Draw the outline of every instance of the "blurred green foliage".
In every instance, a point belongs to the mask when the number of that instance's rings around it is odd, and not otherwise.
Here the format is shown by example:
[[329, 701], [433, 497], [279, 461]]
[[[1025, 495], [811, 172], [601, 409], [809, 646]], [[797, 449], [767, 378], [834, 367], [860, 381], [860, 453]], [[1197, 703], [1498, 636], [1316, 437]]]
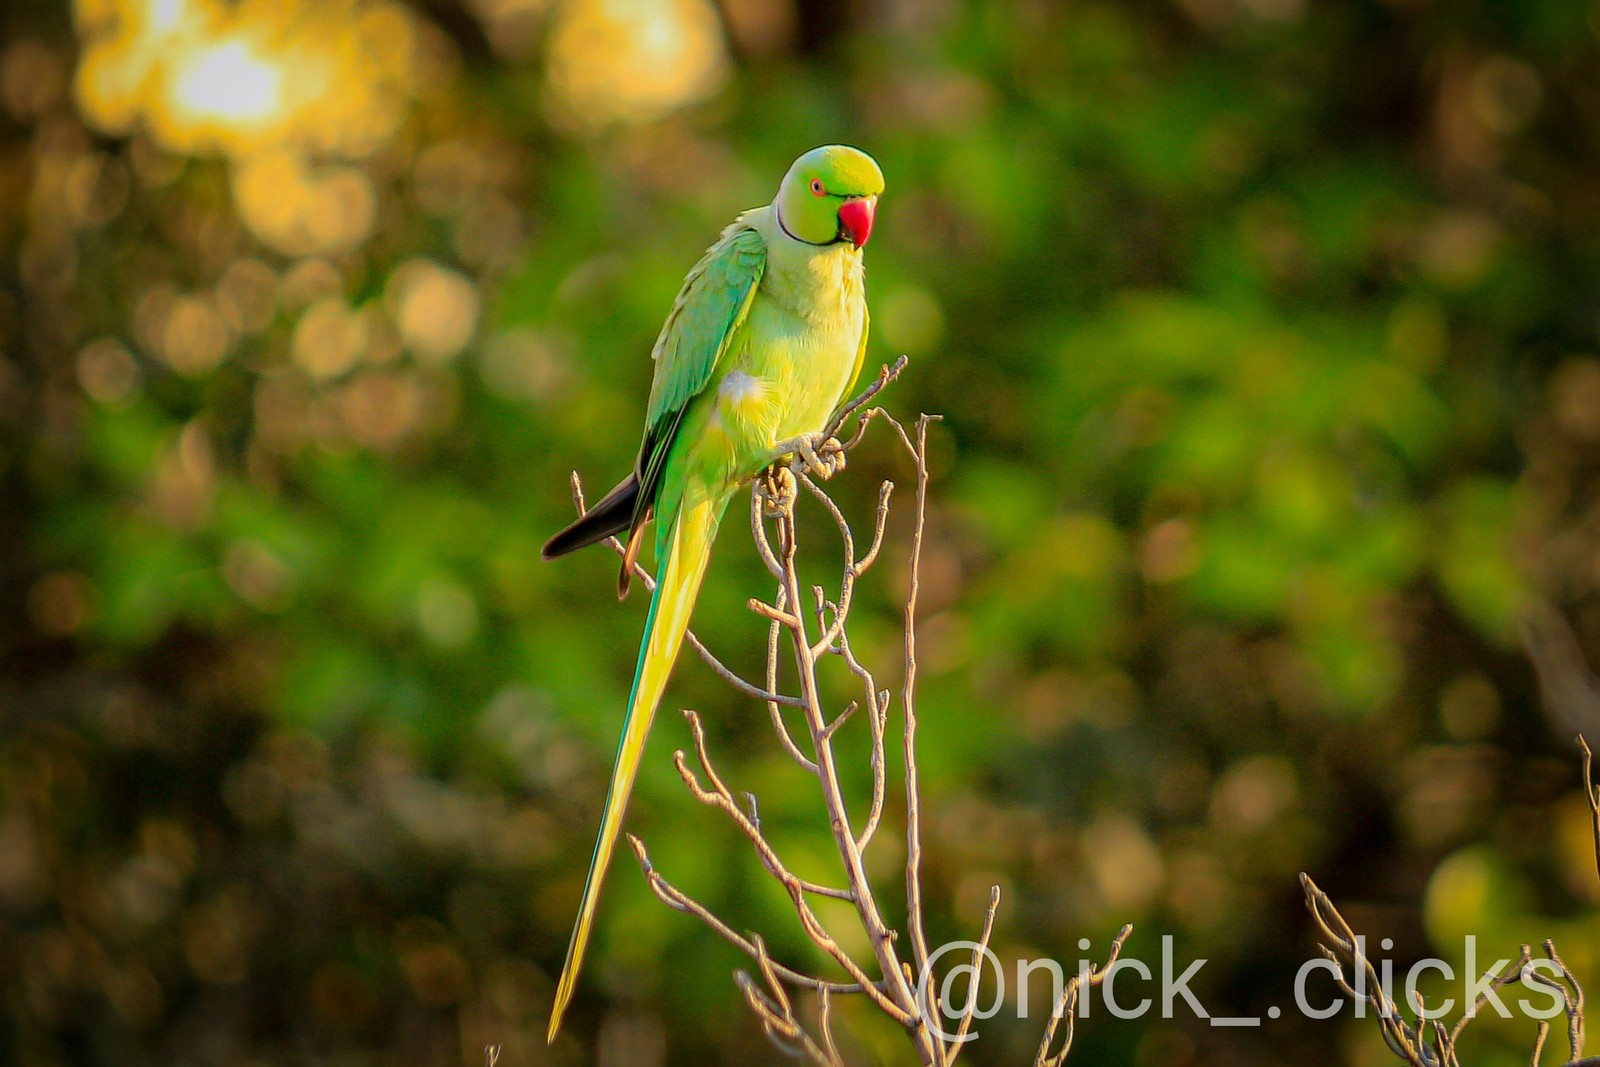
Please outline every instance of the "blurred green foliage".
[[[541, 565], [537, 546], [571, 514], [567, 471], [601, 491], [631, 463], [655, 333], [686, 268], [736, 211], [766, 200], [793, 155], [831, 139], [871, 150], [890, 183], [868, 258], [876, 361], [913, 357], [888, 406], [938, 411], [920, 690], [930, 918], [937, 938], [971, 936], [992, 882], [1004, 889], [997, 950], [1070, 962], [1132, 919], [1142, 960], [1171, 932], [1180, 958], [1210, 960], [1193, 988], [1214, 1016], [1257, 1015], [1291, 997], [1294, 969], [1314, 952], [1294, 873], [1308, 869], [1371, 938], [1393, 937], [1397, 960], [1456, 955], [1469, 932], [1490, 960], [1553, 934], [1578, 974], [1600, 979], [1599, 896], [1572, 754], [1544, 719], [1517, 625], [1531, 599], [1551, 600], [1600, 648], [1594, 508], [1600, 464], [1600, 18], [1591, 2], [1204, 0], [1129, 3], [642, 1], [624, 18], [597, 0], [188, 5], [30, 2], [0, 15], [0, 589], [0, 1059], [15, 1064], [474, 1064], [497, 1042], [503, 1063], [768, 1063], [773, 1055], [736, 1002], [733, 950], [654, 900], [621, 862], [569, 1032], [547, 1055], [541, 1036], [636, 651], [642, 598], [617, 606], [605, 552]], [[667, 758], [687, 731], [663, 715], [629, 819], [670, 878], [793, 958], [810, 959], [783, 897], [729, 832], [686, 796]], [[1259, 1029], [1219, 1030], [1193, 1019], [1084, 1022], [1075, 1060], [1140, 1064], [1385, 1062], [1372, 1020], [1308, 1021], [1287, 1015]], [[831, 857], [814, 793], [777, 753], [763, 715], [686, 657], [669, 700], [704, 711], [729, 777], [759, 793], [766, 827], [800, 872], [827, 879]], [[762, 630], [743, 607], [764, 573], [730, 521], [696, 617], [696, 630], [736, 667], [759, 663]], [[862, 594], [857, 649], [892, 672], [900, 575], [886, 567]], [[865, 522], [880, 478], [907, 475], [881, 437], [858, 452], [836, 493]], [[973, 1063], [1025, 1062], [1043, 1002], [1030, 1020], [988, 1023]], [[861, 1062], [904, 1062], [902, 1039], [860, 1009], [844, 1013]], [[1525, 1063], [1531, 1027], [1486, 1022], [1472, 1064]], [[890, 885], [901, 857], [874, 860]]]

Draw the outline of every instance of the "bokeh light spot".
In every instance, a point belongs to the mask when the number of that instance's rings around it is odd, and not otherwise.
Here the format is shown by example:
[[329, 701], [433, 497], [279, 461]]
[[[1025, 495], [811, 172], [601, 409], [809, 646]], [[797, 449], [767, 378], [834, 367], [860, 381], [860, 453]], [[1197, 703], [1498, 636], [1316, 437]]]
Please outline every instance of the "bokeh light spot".
[[361, 313], [346, 306], [341, 299], [334, 297], [317, 301], [303, 314], [294, 331], [292, 349], [294, 361], [315, 378], [330, 378], [343, 374], [361, 360], [367, 341], [368, 333], [365, 320]]
[[475, 330], [479, 311], [479, 295], [473, 283], [460, 273], [442, 267], [430, 260], [414, 258], [397, 269], [389, 284], [388, 295], [405, 346], [423, 363], [438, 364], [454, 357], [468, 344]]
[[593, 131], [618, 122], [640, 122], [658, 118], [688, 104], [704, 100], [721, 88], [728, 75], [728, 60], [717, 13], [707, 0], [570, 0], [559, 11], [551, 27], [547, 47], [548, 110], [554, 123], [575, 131]]
[[133, 400], [143, 378], [133, 357], [122, 344], [111, 338], [100, 338], [85, 346], [79, 353], [76, 366], [79, 383], [90, 398], [103, 405], [115, 408], [123, 407]]
[[235, 38], [191, 53], [174, 72], [171, 90], [173, 108], [187, 112], [197, 120], [224, 123], [245, 129], [262, 126], [278, 112], [282, 103], [283, 71], [277, 66], [262, 59], [248, 42]]

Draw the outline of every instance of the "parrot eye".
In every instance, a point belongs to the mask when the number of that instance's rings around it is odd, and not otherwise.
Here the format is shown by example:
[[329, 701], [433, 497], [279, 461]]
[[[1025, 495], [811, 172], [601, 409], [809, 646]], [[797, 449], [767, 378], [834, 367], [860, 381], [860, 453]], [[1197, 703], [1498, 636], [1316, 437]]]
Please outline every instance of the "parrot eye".
[[825, 191], [822, 181], [818, 178], [813, 178], [810, 183], [810, 190], [814, 196], [822, 197]]

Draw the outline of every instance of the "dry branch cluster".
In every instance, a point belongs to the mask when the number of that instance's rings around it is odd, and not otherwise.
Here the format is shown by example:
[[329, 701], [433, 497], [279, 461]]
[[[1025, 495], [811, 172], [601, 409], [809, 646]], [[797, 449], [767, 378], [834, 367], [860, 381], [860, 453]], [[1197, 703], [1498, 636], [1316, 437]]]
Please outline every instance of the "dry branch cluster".
[[[1337, 985], [1352, 1002], [1364, 1001], [1373, 1007], [1386, 1045], [1394, 1055], [1412, 1067], [1461, 1067], [1457, 1049], [1462, 1032], [1477, 1018], [1495, 993], [1513, 984], [1532, 982], [1551, 990], [1559, 1000], [1566, 1023], [1567, 1067], [1600, 1067], [1600, 1057], [1584, 1059], [1585, 1025], [1585, 997], [1581, 984], [1561, 958], [1552, 940], [1542, 942], [1542, 956], [1536, 956], [1527, 944], [1520, 945], [1519, 955], [1497, 974], [1451, 1027], [1431, 1012], [1420, 993], [1414, 993], [1410, 1005], [1400, 1005], [1389, 995], [1363, 946], [1363, 942], [1328, 897], [1308, 875], [1301, 875], [1307, 905], [1317, 925], [1321, 954], [1337, 967]], [[1600, 875], [1600, 787], [1593, 782], [1591, 751], [1581, 734], [1575, 740], [1581, 751], [1584, 789], [1590, 810], [1596, 851], [1596, 869]], [[1539, 1067], [1550, 1030], [1550, 1021], [1538, 1019], [1530, 1064]], [[1405, 1017], [1408, 1006], [1414, 1015], [1410, 1021]]]
[[[824, 885], [795, 875], [762, 831], [755, 796], [738, 797], [713, 764], [699, 717], [686, 710], [694, 747], [693, 764], [681, 749], [675, 755], [676, 768], [695, 798], [725, 815], [749, 842], [769, 874], [785, 889], [805, 936], [848, 977], [834, 981], [773, 959], [759, 933], [741, 933], [672, 884], [653, 864], [643, 841], [628, 837], [655, 895], [669, 906], [696, 917], [754, 961], [754, 972], [739, 970], [734, 979], [770, 1039], [780, 1048], [821, 1065], [842, 1065], [833, 1025], [834, 1000], [843, 995], [863, 997], [904, 1029], [921, 1063], [935, 1067], [951, 1065], [971, 1035], [980, 971], [999, 905], [999, 888], [994, 886], [970, 967], [965, 1005], [941, 1005], [924, 926], [921, 875], [921, 811], [916, 754], [917, 602], [928, 484], [927, 431], [936, 416], [922, 415], [910, 429], [870, 401], [903, 370], [904, 356], [838, 413], [819, 447], [761, 476], [751, 497], [750, 526], [754, 543], [777, 587], [772, 600], [751, 599], [749, 608], [768, 621], [765, 679], [760, 685], [727, 668], [691, 631], [688, 641], [717, 674], [739, 691], [764, 703], [782, 751], [818, 783], [842, 870], [842, 885]], [[883, 546], [894, 483], [881, 484], [871, 534], [863, 547], [840, 509], [818, 483], [838, 472], [873, 420], [886, 423], [916, 470], [916, 490], [903, 619], [903, 654], [898, 737], [904, 769], [904, 928], [891, 928], [863, 860], [880, 827], [890, 792], [886, 764], [893, 697], [853, 650], [847, 626], [857, 583], [876, 562]], [[803, 583], [797, 562], [796, 514], [802, 490], [827, 512], [842, 544], [844, 564], [832, 599], [822, 586]], [[1074, 1014], [1083, 987], [1101, 983], [1105, 966], [1069, 979], [1034, 1060], [1041, 1067], [1059, 1067], [1071, 1048]], [[844, 726], [860, 722], [870, 735], [871, 790], [862, 813], [842, 788], [834, 742]], [[817, 897], [849, 902], [871, 948], [872, 960], [859, 960], [843, 949], [812, 906]], [[817, 665], [829, 656], [839, 657], [859, 682], [860, 696], [833, 714], [825, 707], [818, 685]], [[786, 656], [793, 662], [797, 694], [779, 692], [780, 661]], [[796, 992], [815, 998], [814, 1018], [805, 1021], [796, 1006]], [[1132, 928], [1126, 926], [1113, 943], [1110, 966]], [[651, 577], [635, 564], [636, 575], [653, 587]], [[581, 489], [574, 480], [578, 508], [583, 509]]]

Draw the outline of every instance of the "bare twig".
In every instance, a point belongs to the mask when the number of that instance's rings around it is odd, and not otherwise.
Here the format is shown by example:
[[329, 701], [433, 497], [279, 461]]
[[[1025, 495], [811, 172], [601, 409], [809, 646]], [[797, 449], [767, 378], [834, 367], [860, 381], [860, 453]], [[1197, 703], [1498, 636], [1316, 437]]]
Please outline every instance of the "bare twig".
[[797, 617], [790, 613], [764, 602], [757, 598], [752, 598], [747, 602], [750, 609], [757, 614], [761, 615], [782, 627], [793, 629], [798, 623]]
[[791, 1001], [783, 986], [775, 965], [768, 954], [763, 940], [757, 936], [753, 938], [757, 953], [757, 963], [766, 982], [766, 990], [762, 989], [746, 971], [735, 972], [735, 980], [768, 1036], [779, 1048], [796, 1055], [802, 1055], [822, 1067], [840, 1067], [837, 1055], [817, 1045], [795, 1017]]
[[[646, 847], [637, 836], [630, 834], [626, 837], [634, 851], [653, 893], [667, 906], [698, 918], [720, 936], [754, 959], [758, 957], [758, 950], [753, 941], [740, 935], [706, 908], [672, 885], [656, 870], [649, 858]], [[826, 990], [832, 993], [862, 993], [862, 986], [855, 983], [831, 982], [773, 963], [773, 970], [792, 984], [814, 990]]]
[[919, 591], [921, 553], [925, 526], [928, 477], [926, 458], [926, 434], [932, 417], [925, 415], [918, 419], [916, 443], [913, 448], [899, 422], [885, 415], [917, 462], [917, 480], [914, 528], [904, 619], [904, 678], [902, 687], [903, 737], [903, 755], [905, 766], [907, 841], [906, 875], [908, 924], [914, 963], [918, 974], [928, 973], [929, 955], [923, 921], [921, 880], [920, 790], [918, 781], [915, 743], [917, 720], [915, 708], [916, 661], [916, 610]]
[[854, 899], [851, 891], [822, 885], [794, 876], [782, 862], [761, 831], [758, 822], [740, 808], [712, 765], [705, 743], [704, 729], [697, 715], [687, 709], [684, 714], [690, 725], [697, 758], [710, 785], [709, 789], [702, 786], [694, 772], [688, 767], [683, 751], [674, 754], [674, 763], [680, 775], [698, 800], [726, 812], [741, 831], [753, 844], [767, 869], [794, 894], [805, 893], [849, 901]]
[[[1308, 907], [1320, 931], [1323, 956], [1341, 967], [1339, 984], [1342, 991], [1354, 1001], [1363, 998], [1343, 975], [1344, 960], [1348, 960], [1352, 971], [1360, 970], [1360, 979], [1356, 984], [1366, 990], [1365, 998], [1377, 1012], [1384, 1040], [1393, 1053], [1414, 1067], [1449, 1067], [1451, 1061], [1444, 1057], [1443, 1051], [1433, 1048], [1423, 1035], [1406, 1023], [1399, 1007], [1388, 995], [1371, 961], [1365, 954], [1364, 944], [1324, 892], [1307, 875], [1301, 874], [1301, 880]], [[1452, 1040], [1447, 1034], [1446, 1045]]]
[[[798, 765], [810, 773], [817, 773], [816, 763], [803, 753], [793, 738], [783, 718], [782, 710], [777, 702], [768, 701], [768, 708], [773, 727], [787, 755]], [[782, 626], [774, 620], [769, 627], [767, 649], [766, 678], [769, 691], [776, 691]]]
[[[823, 432], [823, 437], [836, 437], [848, 419], [855, 414], [903, 372], [909, 362], [908, 356], [902, 355], [893, 364], [881, 367], [877, 379], [863, 391], [840, 409]], [[852, 444], [858, 440], [867, 423], [877, 409], [873, 409], [860, 416], [856, 432], [852, 438]]]
[[1580, 733], [1575, 740], [1582, 751], [1582, 769], [1584, 793], [1590, 811], [1597, 877], [1600, 877], [1600, 785], [1595, 782], [1592, 771], [1593, 760], [1591, 751], [1584, 737]]
[[[1554, 964], [1559, 973], [1559, 977], [1554, 978], [1534, 970], [1530, 970], [1529, 977], [1555, 991], [1561, 998], [1568, 1025], [1567, 1037], [1572, 1060], [1581, 1059], [1585, 1038], [1585, 996], [1581, 984], [1561, 958], [1552, 939], [1547, 939], [1541, 944], [1547, 960]], [[1538, 1049], [1534, 1055], [1534, 1064], [1538, 1062]], [[1541, 1021], [1541, 1026], [1548, 1027]]]
[[824, 1047], [832, 1062], [842, 1064], [843, 1060], [838, 1051], [832, 1029], [832, 994], [827, 988], [818, 990], [818, 1027]]
[[[1075, 1022], [1079, 1003], [1084, 991], [1101, 985], [1117, 962], [1124, 946], [1133, 929], [1132, 924], [1125, 924], [1114, 938], [1104, 964], [1084, 972], [1076, 973], [1067, 981], [1061, 997], [1055, 1007], [1035, 1057], [1034, 1067], [1062, 1067], [1071, 1050], [1075, 1034]], [[1058, 1027], [1064, 1019], [1066, 1025], [1061, 1046], [1054, 1054], [1049, 1050], [1055, 1040]]]
[[961, 1049], [965, 1045], [976, 1009], [982, 962], [986, 956], [1001, 898], [1000, 886], [991, 886], [990, 900], [986, 909], [980, 936], [973, 949], [970, 973], [971, 977], [966, 1004], [960, 1016], [957, 1032], [951, 1044], [951, 1050], [947, 1062], [953, 1064]]

